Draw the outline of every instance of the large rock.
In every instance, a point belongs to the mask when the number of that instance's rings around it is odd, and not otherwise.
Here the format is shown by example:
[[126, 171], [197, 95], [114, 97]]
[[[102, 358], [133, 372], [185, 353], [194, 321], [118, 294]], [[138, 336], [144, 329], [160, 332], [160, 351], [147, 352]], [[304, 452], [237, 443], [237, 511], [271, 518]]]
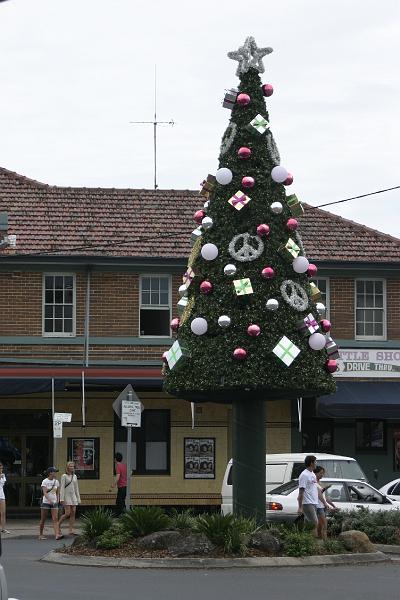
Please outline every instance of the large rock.
[[350, 531], [345, 531], [339, 534], [339, 538], [338, 539], [342, 542], [346, 549], [352, 552], [366, 553], [375, 551], [374, 545], [372, 544], [367, 535], [363, 532], [355, 530], [348, 530]]
[[172, 540], [168, 547], [169, 551], [172, 557], [195, 556], [205, 556], [210, 554], [215, 548], [215, 547], [203, 533], [198, 533], [184, 530], [178, 533], [178, 537]]
[[269, 555], [274, 556], [278, 555], [280, 553], [282, 546], [280, 540], [276, 537], [270, 532], [266, 530], [262, 530], [253, 534], [250, 539], [248, 545], [253, 548], [257, 549]]
[[160, 532], [155, 532], [143, 537], [137, 541], [137, 546], [145, 550], [165, 550], [180, 536], [180, 532], [176, 531], [158, 531]]

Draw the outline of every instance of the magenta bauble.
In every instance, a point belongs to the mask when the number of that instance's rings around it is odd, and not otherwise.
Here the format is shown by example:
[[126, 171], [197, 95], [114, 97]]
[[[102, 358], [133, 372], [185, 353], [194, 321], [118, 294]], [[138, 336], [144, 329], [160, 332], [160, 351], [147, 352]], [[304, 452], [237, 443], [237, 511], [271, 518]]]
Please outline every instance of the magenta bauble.
[[261, 237], [264, 236], [268, 236], [270, 232], [270, 228], [268, 224], [260, 224], [257, 228], [257, 235]]
[[238, 157], [242, 159], [246, 159], [250, 158], [251, 154], [251, 149], [247, 147], [240, 147], [237, 153]]
[[252, 337], [257, 337], [260, 335], [261, 331], [260, 327], [256, 324], [252, 324], [248, 326], [247, 331], [248, 335]]
[[194, 216], [194, 220], [199, 226], [206, 214], [204, 210], [199, 210], [195, 212]]
[[317, 273], [318, 270], [316, 265], [312, 263], [310, 263], [308, 268], [307, 271], [307, 275], [310, 277], [315, 277]]
[[286, 227], [291, 231], [295, 231], [298, 227], [298, 222], [297, 220], [293, 218], [289, 218], [286, 224]]
[[326, 333], [330, 331], [331, 329], [331, 322], [327, 319], [322, 319], [320, 322], [320, 326], [322, 331]]
[[262, 91], [264, 96], [266, 97], [270, 97], [273, 93], [273, 88], [272, 84], [263, 84], [262, 87]]
[[247, 355], [247, 351], [243, 348], [239, 348], [241, 347], [237, 348], [236, 348], [233, 353], [233, 357], [235, 360], [242, 361], [246, 359]]
[[253, 177], [249, 176], [246, 176], [242, 178], [242, 184], [244, 188], [250, 188], [254, 187], [255, 183], [255, 181]]
[[171, 330], [175, 332], [178, 330], [180, 324], [180, 320], [178, 317], [171, 319], [170, 326]]
[[207, 295], [211, 293], [213, 289], [213, 285], [210, 281], [206, 280], [205, 280], [201, 282], [200, 287], [200, 292], [203, 294]]
[[288, 173], [288, 175], [286, 179], [283, 183], [284, 185], [288, 186], [292, 184], [294, 179], [293, 175], [290, 173]]
[[164, 364], [168, 364], [167, 357], [167, 353], [169, 352], [165, 351], [162, 355], [162, 360]]
[[336, 372], [338, 368], [337, 361], [333, 359], [328, 359], [325, 364], [325, 366], [326, 370], [330, 373], [332, 373]]
[[271, 279], [275, 276], [275, 272], [273, 268], [271, 267], [266, 267], [262, 270], [261, 274], [264, 279]]
[[241, 106], [246, 106], [250, 103], [251, 99], [249, 95], [245, 93], [240, 93], [237, 97], [237, 98], [236, 102]]

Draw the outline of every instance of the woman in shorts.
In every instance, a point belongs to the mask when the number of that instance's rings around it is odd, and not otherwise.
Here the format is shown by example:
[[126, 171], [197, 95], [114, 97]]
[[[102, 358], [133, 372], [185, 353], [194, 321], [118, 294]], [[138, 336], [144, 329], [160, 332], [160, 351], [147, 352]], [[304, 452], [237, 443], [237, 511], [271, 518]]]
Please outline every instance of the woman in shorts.
[[321, 466], [317, 466], [314, 471], [317, 481], [318, 496], [317, 513], [318, 520], [317, 529], [317, 534], [318, 538], [325, 540], [327, 539], [327, 527], [326, 510], [333, 510], [335, 511], [339, 509], [330, 501], [326, 499], [325, 494], [326, 489], [320, 484], [320, 479], [325, 476], [325, 469]]
[[1, 533], [6, 534], [11, 533], [5, 528], [6, 524], [6, 501], [4, 491], [4, 486], [6, 482], [6, 477], [4, 473], [4, 468], [2, 463], [0, 461], [0, 523]]
[[51, 514], [56, 541], [65, 537], [61, 534], [58, 523], [59, 495], [59, 490], [60, 486], [59, 481], [55, 478], [55, 474], [59, 471], [54, 467], [49, 467], [47, 470], [47, 477], [41, 482], [42, 498], [40, 507], [41, 509], [41, 516], [39, 530], [39, 540], [47, 539], [44, 535], [44, 527], [49, 511]]

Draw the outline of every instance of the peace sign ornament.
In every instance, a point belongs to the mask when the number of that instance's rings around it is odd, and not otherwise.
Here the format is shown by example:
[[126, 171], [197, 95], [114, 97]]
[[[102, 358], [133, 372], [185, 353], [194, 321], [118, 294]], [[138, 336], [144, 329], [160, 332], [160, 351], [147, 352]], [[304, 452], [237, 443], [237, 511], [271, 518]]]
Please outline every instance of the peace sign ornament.
[[252, 235], [248, 233], [242, 233], [234, 237], [229, 244], [229, 253], [234, 259], [240, 262], [250, 262], [259, 258], [264, 250], [264, 244], [260, 237]]

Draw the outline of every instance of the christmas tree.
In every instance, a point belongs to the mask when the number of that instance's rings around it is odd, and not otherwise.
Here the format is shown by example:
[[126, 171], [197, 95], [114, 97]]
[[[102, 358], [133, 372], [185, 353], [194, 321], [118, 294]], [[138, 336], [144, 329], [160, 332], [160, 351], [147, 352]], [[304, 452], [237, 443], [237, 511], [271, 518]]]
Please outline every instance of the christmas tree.
[[258, 396], [264, 399], [311, 397], [334, 392], [335, 386], [332, 374], [336, 369], [335, 357], [338, 349], [329, 334], [330, 324], [324, 317], [324, 307], [319, 301], [319, 290], [311, 280], [316, 274], [317, 268], [308, 262], [298, 230], [298, 219], [303, 213], [303, 207], [295, 194], [285, 194], [294, 177], [280, 164], [280, 158], [270, 127], [264, 98], [272, 95], [273, 89], [270, 84], [262, 84], [259, 73], [264, 72], [263, 57], [272, 52], [271, 48], [259, 48], [250, 36], [237, 52], [231, 52], [227, 55], [238, 62], [239, 88], [227, 91], [223, 105], [232, 111], [230, 123], [223, 137], [216, 176], [209, 175], [203, 184], [200, 198], [207, 200], [194, 217], [197, 227], [192, 233], [193, 247], [180, 291], [182, 297], [178, 305], [180, 316], [173, 319], [171, 325], [178, 339], [165, 355], [165, 390], [173, 395], [196, 401], [231, 402], [235, 399]]

